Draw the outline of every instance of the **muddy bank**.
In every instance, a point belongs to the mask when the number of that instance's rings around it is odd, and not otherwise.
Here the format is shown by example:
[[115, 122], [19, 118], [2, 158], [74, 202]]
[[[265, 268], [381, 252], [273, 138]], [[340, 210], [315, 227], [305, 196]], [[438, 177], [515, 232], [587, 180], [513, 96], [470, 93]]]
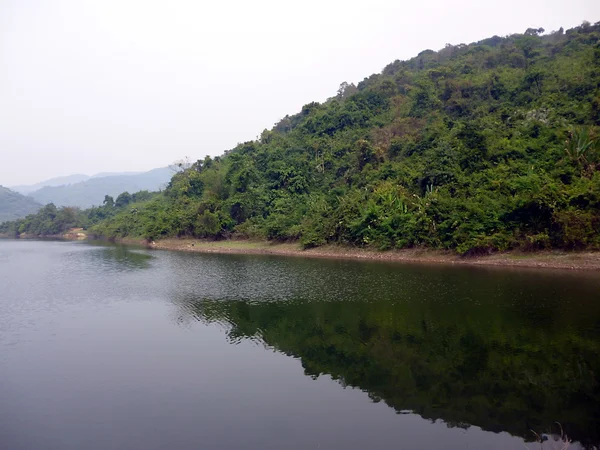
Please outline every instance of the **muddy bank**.
[[138, 240], [128, 239], [120, 242], [127, 244], [142, 244], [154, 249], [171, 250], [204, 253], [247, 254], [264, 254], [301, 257], [342, 259], [356, 259], [420, 263], [431, 263], [480, 266], [493, 266], [579, 270], [587, 270], [600, 271], [600, 252], [581, 252], [547, 251], [531, 253], [519, 252], [512, 252], [474, 257], [462, 257], [453, 252], [446, 251], [419, 249], [409, 249], [385, 251], [378, 251], [339, 246], [327, 246], [304, 250], [297, 244], [291, 243], [274, 243], [251, 241], [220, 241], [216, 242], [193, 239], [166, 239], [148, 243]]
[[70, 228], [67, 232], [60, 234], [53, 234], [43, 235], [22, 233], [16, 236], [11, 234], [5, 233], [0, 233], [0, 238], [9, 239], [50, 239], [57, 240], [55, 239], [74, 240], [84, 240], [88, 238], [87, 233], [81, 228]]
[[4, 233], [0, 233], [0, 238], [5, 239], [25, 239], [23, 240], [32, 239], [41, 239], [56, 240], [65, 239], [70, 240], [66, 234], [62, 234], [42, 235], [22, 233], [18, 235]]

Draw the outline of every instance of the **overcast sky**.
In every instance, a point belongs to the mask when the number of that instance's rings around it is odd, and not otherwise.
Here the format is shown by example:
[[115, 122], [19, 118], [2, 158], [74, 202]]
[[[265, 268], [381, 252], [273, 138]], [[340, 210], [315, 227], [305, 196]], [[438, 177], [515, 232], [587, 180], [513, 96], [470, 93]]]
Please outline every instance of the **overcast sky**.
[[600, 0], [510, 0], [498, 1], [453, 0], [272, 1], [260, 0], [230, 1], [72, 0], [0, 0], [0, 185], [11, 185], [37, 182], [52, 177], [77, 173], [92, 174], [105, 171], [140, 171], [160, 167], [187, 156], [194, 159], [219, 154], [240, 142], [251, 140], [287, 114], [296, 113], [304, 103], [323, 100], [334, 95], [341, 81], [358, 82], [396, 59], [407, 59], [428, 48], [436, 50], [447, 44], [467, 43], [491, 36], [522, 32], [529, 27], [543, 27], [548, 31], [600, 20]]

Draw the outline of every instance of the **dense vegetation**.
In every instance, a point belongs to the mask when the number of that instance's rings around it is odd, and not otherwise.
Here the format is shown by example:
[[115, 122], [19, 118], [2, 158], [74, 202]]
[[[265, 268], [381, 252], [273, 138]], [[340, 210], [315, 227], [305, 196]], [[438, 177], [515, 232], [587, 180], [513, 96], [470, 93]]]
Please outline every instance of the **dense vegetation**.
[[307, 103], [299, 114], [286, 117], [255, 141], [243, 143], [219, 157], [197, 161], [174, 176], [163, 193], [119, 211], [92, 227], [95, 233], [111, 237], [135, 236], [150, 239], [172, 236], [192, 236], [218, 239], [236, 236], [278, 240], [298, 240], [306, 247], [338, 243], [386, 249], [413, 246], [454, 249], [462, 253], [521, 248], [600, 248], [600, 23], [584, 25], [543, 35], [543, 29], [529, 29], [523, 34], [491, 38], [468, 45], [449, 46], [437, 52], [428, 49], [409, 61], [396, 61], [356, 85], [343, 83], [336, 96], [323, 103]]
[[0, 185], [0, 222], [12, 220], [34, 213], [43, 206], [30, 197], [25, 196], [11, 190]]
[[110, 196], [106, 195], [102, 206], [94, 207], [84, 210], [72, 207], [58, 207], [51, 202], [36, 213], [17, 220], [6, 222], [0, 224], [0, 234], [11, 236], [27, 235], [42, 236], [55, 236], [63, 234], [73, 227], [89, 228], [94, 225], [125, 211], [132, 212], [127, 206], [131, 203], [147, 201], [160, 194], [141, 191], [133, 194], [126, 192], [119, 195], [116, 200]]

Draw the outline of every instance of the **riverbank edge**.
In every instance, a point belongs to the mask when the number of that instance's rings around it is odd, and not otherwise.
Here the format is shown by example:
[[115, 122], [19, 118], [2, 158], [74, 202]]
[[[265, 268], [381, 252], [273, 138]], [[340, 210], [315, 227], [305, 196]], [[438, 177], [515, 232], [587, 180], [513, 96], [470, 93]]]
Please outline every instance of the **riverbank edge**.
[[[329, 245], [303, 250], [298, 243], [278, 243], [254, 240], [233, 240], [213, 241], [190, 238], [167, 238], [150, 242], [140, 238], [126, 238], [108, 239], [96, 236], [83, 236], [79, 233], [66, 233], [62, 235], [44, 236], [48, 238], [74, 240], [107, 240], [118, 244], [139, 246], [151, 249], [200, 253], [227, 254], [252, 254], [346, 260], [367, 260], [403, 263], [436, 264], [475, 266], [491, 266], [513, 268], [524, 268], [568, 270], [600, 271], [600, 251], [575, 251], [551, 250], [531, 252], [514, 251], [480, 256], [464, 257], [450, 251], [417, 248], [381, 251], [338, 245]], [[39, 236], [21, 235], [21, 239], [41, 238]], [[0, 238], [8, 238], [12, 236], [0, 234]]]
[[78, 229], [71, 230], [65, 233], [59, 234], [44, 235], [26, 234], [24, 233], [17, 236], [12, 235], [5, 233], [0, 233], [0, 239], [43, 239], [66, 240], [71, 240], [78, 241], [85, 240], [90, 238], [88, 234], [84, 232], [80, 228]]
[[471, 257], [464, 257], [450, 251], [417, 248], [381, 251], [337, 245], [329, 245], [303, 250], [298, 243], [275, 243], [263, 241], [240, 240], [211, 241], [189, 238], [168, 238], [150, 242], [139, 239], [124, 238], [115, 240], [117, 243], [126, 244], [141, 245], [151, 249], [203, 253], [228, 254], [252, 254], [347, 260], [369, 260], [389, 262], [480, 266], [498, 266], [502, 267], [600, 271], [600, 251], [586, 251], [570, 252], [554, 250], [531, 252], [520, 252], [516, 251]]

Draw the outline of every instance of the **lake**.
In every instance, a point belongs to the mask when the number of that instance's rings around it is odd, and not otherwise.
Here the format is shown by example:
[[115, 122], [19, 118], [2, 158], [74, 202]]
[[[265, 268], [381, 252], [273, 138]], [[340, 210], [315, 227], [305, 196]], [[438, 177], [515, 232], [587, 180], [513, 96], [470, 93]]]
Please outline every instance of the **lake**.
[[573, 442], [570, 449], [600, 446], [600, 275], [596, 273], [306, 259], [255, 255], [190, 254], [76, 242], [0, 240], [0, 448], [9, 450], [132, 449], [505, 449], [541, 448], [533, 432], [549, 434], [542, 448], [559, 449], [560, 426]]

